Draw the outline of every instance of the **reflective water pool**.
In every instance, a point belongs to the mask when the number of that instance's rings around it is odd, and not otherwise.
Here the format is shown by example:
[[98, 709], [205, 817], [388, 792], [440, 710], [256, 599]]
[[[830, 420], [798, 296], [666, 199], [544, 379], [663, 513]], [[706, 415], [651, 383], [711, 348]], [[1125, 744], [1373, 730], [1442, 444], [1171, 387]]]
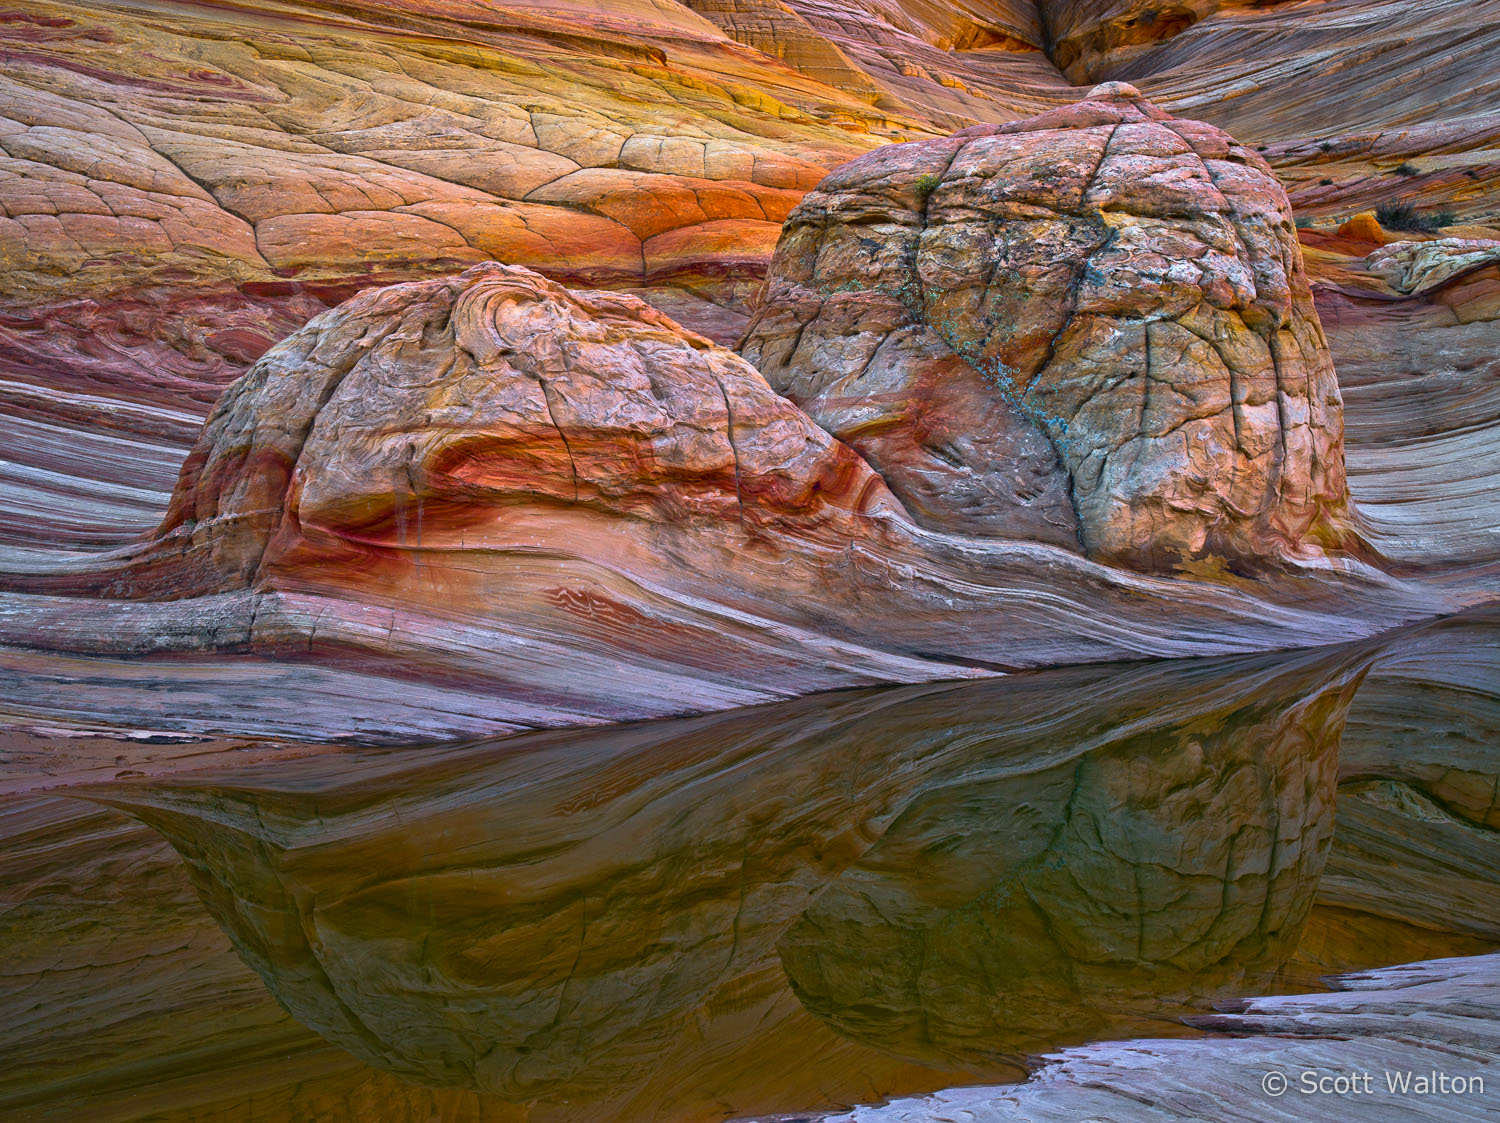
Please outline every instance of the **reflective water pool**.
[[1500, 618], [1481, 614], [1414, 628], [1374, 643], [1222, 659], [1071, 668], [985, 681], [839, 693], [704, 717], [414, 749], [347, 751], [15, 797], [5, 804], [0, 945], [7, 949], [0, 1105], [30, 1117], [285, 1118], [553, 1120], [704, 1120], [822, 1108], [961, 1083], [1021, 1079], [1031, 1057], [1062, 1045], [1113, 1037], [1193, 1033], [1179, 1018], [1242, 995], [1315, 988], [1327, 972], [1493, 949], [1500, 941]]

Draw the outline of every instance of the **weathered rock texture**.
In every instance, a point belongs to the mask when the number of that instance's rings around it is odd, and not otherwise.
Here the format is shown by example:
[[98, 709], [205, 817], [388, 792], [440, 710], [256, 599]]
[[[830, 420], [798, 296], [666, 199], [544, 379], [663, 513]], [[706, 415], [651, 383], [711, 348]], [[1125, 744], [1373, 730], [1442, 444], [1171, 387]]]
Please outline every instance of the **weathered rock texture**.
[[[274, 7], [175, 0], [147, 11], [50, 0], [19, 0], [0, 22], [0, 404], [0, 545], [59, 552], [119, 544], [154, 525], [171, 478], [218, 393], [275, 342], [359, 289], [456, 271], [489, 259], [541, 269], [556, 280], [637, 292], [720, 343], [737, 339], [786, 213], [833, 166], [894, 136], [925, 135], [1070, 99], [1067, 84], [1045, 58], [1029, 2], [1015, 19], [933, 7], [921, 27], [899, 11], [871, 12], [841, 71], [824, 71], [818, 59], [843, 51], [828, 36], [847, 21], [839, 8], [802, 17], [779, 6], [749, 47], [692, 7], [666, 0], [609, 0], [592, 6], [378, 0], [357, 7], [296, 0]], [[1016, 22], [1018, 51], [978, 45]]]
[[[1288, 572], [1260, 587], [1206, 578], [1189, 581], [1102, 567], [1049, 545], [931, 534], [913, 523], [869, 463], [772, 390], [754, 367], [629, 295], [570, 291], [524, 268], [486, 264], [454, 277], [373, 289], [322, 315], [266, 354], [222, 399], [187, 460], [159, 530], [131, 547], [62, 561], [8, 561], [0, 633], [9, 642], [99, 656], [229, 651], [325, 664], [318, 689], [356, 698], [375, 674], [422, 684], [373, 714], [338, 700], [317, 702], [328, 736], [408, 741], [411, 729], [489, 731], [710, 710], [848, 685], [992, 674], [995, 670], [1141, 654], [1207, 654], [1366, 634], [1382, 625], [1460, 607], [1476, 592], [1432, 590], [1360, 570]], [[265, 729], [265, 688], [246, 667], [191, 672], [241, 701], [159, 714], [172, 728]], [[90, 672], [102, 718], [153, 698], [154, 688], [106, 666]], [[55, 681], [62, 665], [40, 660], [21, 681]], [[279, 735], [310, 736], [318, 725], [274, 719]], [[1182, 629], [1172, 611], [1194, 612], [1200, 630]]]
[[[781, 4], [617, 0], [589, 6], [371, 2], [354, 9], [304, 1], [250, 9], [176, 0], [136, 9], [18, 0], [0, 26], [7, 71], [0, 85], [0, 244], [7, 269], [0, 271], [0, 544], [59, 553], [122, 543], [155, 524], [179, 462], [218, 392], [277, 340], [359, 288], [460, 268], [489, 256], [542, 269], [556, 279], [637, 290], [690, 328], [732, 343], [789, 207], [832, 166], [884, 141], [1016, 118], [1078, 97], [1054, 63], [1136, 83], [1160, 104], [1258, 143], [1289, 185], [1298, 213], [1332, 221], [1397, 198], [1491, 222], [1500, 170], [1500, 117], [1494, 113], [1500, 15], [1460, 0], [1346, 0], [1273, 5], [1020, 2], [948, 5], [804, 0]], [[1422, 347], [1426, 362], [1446, 362], [1467, 340]]]
[[896, 509], [884, 486], [865, 463], [774, 393], [747, 363], [629, 295], [570, 291], [524, 268], [488, 264], [454, 278], [372, 290], [314, 321], [268, 355], [226, 393], [190, 453], [166, 520], [152, 540], [104, 590], [114, 596], [170, 599], [295, 580], [302, 568], [359, 570], [398, 549], [425, 551], [519, 547], [528, 541], [527, 517], [561, 505], [659, 524], [723, 524], [748, 532], [792, 529], [811, 535], [831, 523], [840, 539], [856, 535], [858, 518]]
[[[513, 536], [436, 549], [424, 499], [420, 548], [396, 479], [380, 501], [393, 521], [364, 542], [321, 530], [245, 589], [166, 602], [96, 597], [175, 595], [225, 577], [213, 564], [134, 547], [101, 559], [80, 553], [127, 543], [159, 524], [180, 466], [221, 389], [307, 320], [359, 291], [500, 257], [578, 284], [632, 290], [717, 341], [736, 339], [785, 214], [833, 166], [886, 141], [1027, 116], [1079, 97], [1053, 64], [1056, 5], [883, 3], [680, 4], [617, 0], [590, 7], [376, 3], [354, 10], [298, 1], [252, 12], [172, 0], [146, 11], [24, 1], [0, 23], [6, 54], [0, 194], [8, 270], [0, 271], [0, 581], [0, 623], [15, 721], [26, 727], [402, 741], [738, 705], [832, 687], [1087, 659], [1218, 653], [1358, 635], [1474, 601], [1471, 574], [1445, 587], [1340, 576], [1285, 584], [1155, 580], [1076, 557], [1072, 512], [1050, 442], [1026, 425], [993, 448], [1017, 473], [980, 482], [940, 459], [931, 466], [964, 519], [998, 501], [1048, 546], [937, 533], [879, 518], [823, 522], [687, 519], [566, 502], [567, 485], [507, 502]], [[1483, 564], [1500, 555], [1493, 446], [1497, 274], [1491, 265], [1404, 295], [1363, 266], [1375, 244], [1345, 245], [1330, 233], [1342, 215], [1406, 196], [1424, 211], [1456, 207], [1452, 237], [1488, 238], [1500, 140], [1487, 61], [1500, 20], [1467, 4], [1357, 0], [1211, 13], [1129, 62], [1159, 105], [1233, 129], [1290, 180], [1345, 391], [1348, 461], [1362, 536], [1413, 572]], [[934, 444], [974, 431], [942, 432], [943, 398], [926, 409]], [[146, 663], [96, 657], [169, 652], [178, 660]]]
[[1009, 126], [971, 128], [950, 139], [887, 147], [835, 170], [791, 215], [777, 251], [763, 303], [741, 347], [775, 386], [869, 458], [921, 521], [945, 529], [1080, 541], [1091, 556], [1156, 569], [1210, 555], [1241, 564], [1308, 555], [1347, 540], [1341, 404], [1334, 371], [1308, 288], [1285, 194], [1262, 158], [1211, 126], [1173, 119], [1124, 84], [1097, 87], [1082, 103]]

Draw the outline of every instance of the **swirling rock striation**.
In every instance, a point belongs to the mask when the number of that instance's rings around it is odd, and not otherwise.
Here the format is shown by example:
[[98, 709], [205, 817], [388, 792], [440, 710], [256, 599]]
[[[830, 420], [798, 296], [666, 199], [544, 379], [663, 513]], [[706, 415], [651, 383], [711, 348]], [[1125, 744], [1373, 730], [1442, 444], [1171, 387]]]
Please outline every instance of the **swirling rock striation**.
[[1500, 240], [1444, 238], [1425, 240], [1403, 239], [1354, 258], [1324, 254], [1330, 279], [1319, 286], [1319, 311], [1338, 356], [1348, 442], [1346, 465], [1362, 534], [1391, 564], [1438, 569], [1492, 564], [1500, 554], [1500, 445], [1500, 262], [1495, 256]]
[[1210, 125], [1175, 120], [1126, 85], [1114, 83], [1095, 88], [1082, 103], [1009, 125], [967, 129], [952, 138], [888, 147], [838, 168], [792, 212], [778, 247], [765, 298], [740, 348], [774, 385], [870, 460], [921, 521], [944, 529], [1080, 542], [1090, 555], [1150, 569], [1213, 555], [1241, 565], [1310, 555], [1348, 542], [1340, 396], [1331, 360], [1312, 302], [1285, 194], [1262, 158]]
[[860, 516], [896, 508], [884, 486], [864, 462], [772, 392], [745, 360], [676, 324], [637, 298], [622, 294], [570, 291], [525, 268], [488, 264], [451, 278], [373, 290], [314, 320], [259, 362], [224, 395], [189, 456], [164, 523], [138, 556], [126, 561], [106, 592], [161, 599], [228, 591], [313, 568], [358, 570], [384, 548], [479, 550], [527, 541], [526, 516], [559, 507], [672, 523], [810, 532], [834, 522], [846, 538]]

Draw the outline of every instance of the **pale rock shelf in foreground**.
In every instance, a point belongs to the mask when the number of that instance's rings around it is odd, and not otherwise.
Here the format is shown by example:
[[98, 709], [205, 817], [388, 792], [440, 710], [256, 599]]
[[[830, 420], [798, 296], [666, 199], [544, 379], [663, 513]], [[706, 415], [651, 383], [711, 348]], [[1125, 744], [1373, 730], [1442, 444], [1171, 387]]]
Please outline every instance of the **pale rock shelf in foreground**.
[[[1331, 979], [1331, 992], [1249, 999], [1235, 1012], [1189, 1019], [1197, 1026], [1237, 1036], [1099, 1043], [1057, 1053], [1027, 1082], [1018, 1086], [957, 1088], [836, 1114], [795, 1117], [806, 1123], [1164, 1123], [1211, 1120], [1221, 1123], [1268, 1123], [1357, 1120], [1362, 1123], [1500, 1120], [1500, 954], [1401, 965]], [[1317, 1092], [1318, 1080], [1348, 1075], [1361, 1091]], [[1274, 1096], [1265, 1089], [1281, 1087], [1274, 1072], [1288, 1081], [1284, 1091]], [[1446, 1091], [1416, 1092], [1421, 1080]], [[793, 1117], [757, 1117], [761, 1123]]]

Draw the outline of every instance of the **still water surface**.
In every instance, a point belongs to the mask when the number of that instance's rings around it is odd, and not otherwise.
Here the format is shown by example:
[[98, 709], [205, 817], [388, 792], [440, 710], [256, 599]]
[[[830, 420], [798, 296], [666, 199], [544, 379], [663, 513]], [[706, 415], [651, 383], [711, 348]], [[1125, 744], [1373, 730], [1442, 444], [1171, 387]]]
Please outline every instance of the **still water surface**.
[[[396, 1080], [372, 1117], [405, 1118], [401, 1089], [448, 1089], [446, 1114], [503, 1120], [704, 1120], [852, 1103], [948, 1085], [1021, 1078], [1029, 1058], [1062, 1045], [1109, 1037], [1191, 1033], [1178, 1019], [1229, 997], [1314, 987], [1319, 973], [1496, 947], [1500, 917], [1500, 627], [1492, 614], [1422, 626], [1369, 644], [1221, 659], [1063, 669], [988, 681], [845, 692], [717, 715], [436, 748], [348, 752], [92, 789], [88, 795], [151, 826], [179, 853], [208, 914], [295, 1022]], [[181, 1103], [166, 1117], [227, 1118]], [[274, 1096], [260, 1118], [296, 1115]]]

